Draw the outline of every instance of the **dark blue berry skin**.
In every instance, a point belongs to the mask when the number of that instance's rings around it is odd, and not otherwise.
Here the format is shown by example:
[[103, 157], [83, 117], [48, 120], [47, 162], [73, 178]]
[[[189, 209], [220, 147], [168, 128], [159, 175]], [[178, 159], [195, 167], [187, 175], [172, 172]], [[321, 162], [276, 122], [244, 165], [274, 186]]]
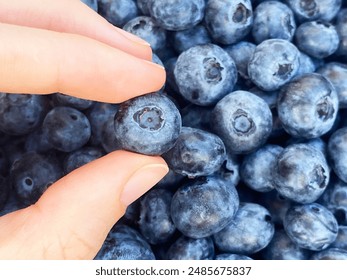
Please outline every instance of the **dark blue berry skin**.
[[256, 45], [250, 42], [245, 41], [241, 41], [241, 42], [228, 46], [224, 47], [224, 50], [231, 56], [234, 61], [236, 65], [237, 70], [240, 76], [241, 77], [245, 79], [249, 79], [248, 74], [248, 64], [250, 59], [255, 51]]
[[336, 239], [335, 240], [330, 246], [330, 248], [337, 248], [345, 250], [347, 250], [347, 226], [339, 226], [338, 230], [338, 234]]
[[246, 185], [252, 189], [256, 191], [263, 192], [269, 192], [275, 188], [273, 180], [275, 166], [277, 162], [277, 158], [279, 154], [283, 151], [283, 148], [277, 145], [273, 145], [267, 144], [260, 148], [256, 151], [252, 153], [245, 156], [243, 160], [242, 164], [240, 168], [240, 172], [241, 178]]
[[0, 93], [0, 130], [5, 133], [11, 135], [24, 135], [29, 133], [33, 131], [40, 126], [45, 115], [47, 111], [47, 97], [42, 95], [16, 94]]
[[230, 153], [239, 154], [250, 153], [265, 143], [271, 132], [272, 128], [272, 114], [269, 107], [264, 100], [249, 92], [240, 90], [230, 93], [218, 102], [213, 111], [212, 115], [212, 119], [219, 120], [214, 123], [213, 129], [217, 135], [219, 135], [225, 144], [227, 149]]
[[99, 10], [98, 9], [98, 0], [80, 0], [87, 5], [95, 11]]
[[62, 177], [63, 173], [62, 168], [55, 157], [47, 155], [42, 155], [32, 152], [30, 152], [25, 154], [11, 165], [10, 176], [11, 183], [19, 201], [24, 205], [27, 206], [35, 203], [49, 186]]
[[299, 56], [300, 65], [296, 75], [299, 76], [304, 74], [316, 72], [315, 71], [317, 67], [317, 66], [313, 58], [302, 52], [300, 52], [300, 58]]
[[186, 177], [182, 175], [175, 172], [171, 169], [169, 169], [169, 172], [158, 182], [156, 186], [159, 188], [165, 189], [168, 190], [175, 192], [182, 184], [182, 182], [185, 178]]
[[274, 172], [274, 181], [276, 190], [283, 196], [299, 203], [311, 203], [317, 200], [322, 194], [328, 185], [330, 177], [330, 170], [326, 160], [321, 151], [308, 144], [293, 144], [286, 147], [278, 156]]
[[167, 163], [170, 169], [177, 173], [193, 178], [199, 176], [207, 176], [212, 174], [219, 170], [226, 158], [226, 150], [223, 141], [216, 135], [206, 131], [194, 128], [186, 127], [182, 127], [181, 132], [174, 146], [166, 153], [163, 156]]
[[239, 158], [235, 155], [227, 152], [226, 159], [225, 163], [222, 166], [214, 175], [221, 177], [228, 184], [235, 186], [237, 186], [240, 180], [240, 176], [239, 171], [240, 162]]
[[309, 21], [316, 20], [331, 21], [335, 17], [341, 6], [341, 0], [318, 0], [320, 1], [314, 0], [287, 0], [287, 3], [292, 10], [299, 21]]
[[64, 170], [66, 174], [67, 174], [76, 169], [82, 166], [103, 156], [105, 152], [101, 149], [97, 147], [92, 147], [84, 146], [82, 148], [72, 152], [67, 155], [64, 161]]
[[347, 260], [347, 250], [345, 250], [338, 248], [329, 248], [324, 250], [323, 250], [312, 255], [310, 259], [313, 260]]
[[256, 95], [261, 98], [267, 103], [270, 108], [271, 109], [275, 109], [276, 105], [277, 107], [277, 102], [278, 92], [280, 91], [270, 91], [272, 92], [262, 90], [257, 87], [253, 87], [249, 89], [250, 92]]
[[209, 176], [211, 177], [201, 177], [184, 185], [177, 190], [172, 199], [171, 206], [171, 217], [178, 230], [186, 236], [193, 238], [201, 238], [209, 236], [219, 231], [232, 221], [239, 205], [239, 200], [237, 192], [234, 186], [228, 184], [223, 180], [219, 178]]
[[214, 245], [212, 240], [210, 237], [202, 238], [190, 238], [183, 235], [177, 239], [170, 247], [167, 252], [166, 259], [171, 260], [212, 260], [214, 257]]
[[123, 27], [124, 30], [133, 34], [141, 38], [146, 41], [150, 44], [153, 51], [156, 52], [159, 50], [164, 48], [166, 44], [166, 36], [167, 38], [166, 30], [160, 27], [155, 21], [155, 20], [150, 17], [146, 16], [139, 16], [132, 19], [126, 23]]
[[328, 153], [330, 161], [331, 166], [335, 173], [340, 179], [346, 183], [347, 183], [347, 127], [344, 127], [337, 130], [333, 133], [329, 139], [328, 146]]
[[174, 71], [175, 79], [181, 95], [191, 103], [202, 106], [214, 105], [215, 104], [226, 95], [233, 90], [237, 80], [237, 71], [236, 66], [232, 58], [220, 47], [214, 44], [208, 44], [195, 46], [180, 54], [176, 63]]
[[334, 215], [339, 224], [339, 225], [343, 225], [347, 226], [347, 183], [339, 180], [333, 180], [329, 186], [322, 196], [320, 203], [330, 210]]
[[52, 150], [53, 148], [41, 126], [39, 128], [35, 130], [27, 135], [26, 134], [25, 145], [24, 150], [27, 152], [35, 152], [44, 154]]
[[201, 22], [204, 16], [205, 8], [205, 1], [203, 0], [149, 0], [147, 5], [150, 13], [151, 17], [154, 18], [161, 27], [167, 30], [173, 31], [177, 31], [187, 29], [192, 27], [196, 25]]
[[148, 7], [148, 0], [138, 0], [136, 1], [138, 9], [140, 10], [143, 15], [148, 16], [150, 15]]
[[116, 225], [110, 232], [107, 237], [101, 248], [95, 258], [97, 260], [155, 260], [155, 257], [148, 243], [138, 231], [128, 226], [122, 225]]
[[1, 175], [0, 176], [0, 210], [2, 210], [4, 208], [7, 201], [9, 197], [11, 191], [11, 185], [7, 178]]
[[138, 15], [139, 11], [136, 4], [134, 0], [98, 0], [98, 13], [111, 23], [116, 26], [121, 27], [127, 22]]
[[215, 256], [215, 260], [253, 260], [253, 259], [249, 257], [244, 255], [234, 254], [224, 253], [220, 253], [222, 254], [219, 254]]
[[152, 189], [144, 195], [141, 199], [139, 226], [140, 231], [142, 234], [150, 244], [159, 244], [163, 243], [168, 242], [175, 232], [176, 228], [171, 218], [170, 209], [171, 202], [172, 198], [172, 192], [162, 189]]
[[109, 118], [109, 120], [104, 123], [103, 128], [101, 132], [101, 145], [105, 152], [109, 153], [113, 151], [121, 149], [121, 145], [120, 144], [117, 140], [115, 133], [114, 122], [114, 115]]
[[204, 17], [205, 24], [212, 38], [217, 42], [223, 44], [231, 44], [235, 43], [239, 41], [247, 35], [250, 31], [252, 26], [253, 20], [253, 14], [252, 5], [249, 0], [232, 1], [216, 0], [209, 0], [206, 6], [205, 19]]
[[312, 204], [297, 205], [290, 208], [287, 212], [284, 221], [284, 229], [292, 241], [302, 248], [314, 251], [318, 251], [326, 249], [336, 239], [338, 230], [338, 224], [334, 216], [328, 209], [317, 203], [310, 203]]
[[188, 49], [197, 45], [202, 45], [207, 44], [212, 42], [209, 34], [207, 30], [204, 25], [197, 25], [193, 27], [185, 30], [174, 32], [172, 35], [172, 42], [173, 46], [178, 53], [182, 53], [184, 51], [188, 50]]
[[53, 101], [55, 104], [55, 106], [65, 106], [74, 108], [80, 110], [84, 110], [90, 108], [94, 103], [94, 101], [89, 100], [75, 97], [67, 95], [61, 93], [57, 93], [53, 95]]
[[331, 55], [338, 49], [339, 43], [339, 37], [335, 27], [329, 23], [318, 21], [312, 21], [310, 22], [306, 22], [300, 25], [297, 29], [295, 33], [295, 37], [296, 45], [300, 50], [313, 57], [318, 58], [323, 58], [327, 57]]
[[265, 40], [270, 39], [282, 39], [286, 40], [291, 41], [294, 35], [296, 27], [296, 24], [292, 10], [286, 5], [280, 2], [276, 1], [266, 1], [259, 4], [254, 11], [254, 18], [252, 30], [252, 34], [255, 41], [258, 44]]
[[248, 69], [248, 74], [253, 83], [265, 91], [273, 91], [278, 89], [293, 78], [296, 74], [300, 66], [300, 53], [295, 45], [286, 40], [280, 39], [270, 39], [264, 41], [257, 46], [249, 62]]
[[317, 70], [317, 72], [321, 74], [329, 80], [333, 85], [337, 93], [339, 101], [339, 107], [342, 108], [347, 108], [347, 65], [345, 64], [335, 62], [331, 62], [324, 65]]
[[336, 29], [339, 36], [340, 41], [338, 50], [337, 50], [336, 54], [340, 55], [346, 58], [347, 56], [347, 8], [340, 10], [337, 16], [336, 25]]
[[179, 90], [175, 80], [174, 71], [175, 66], [177, 61], [177, 57], [175, 56], [163, 62], [166, 72], [166, 80], [165, 87], [167, 90], [170, 96], [175, 96], [175, 100], [177, 100], [177, 97], [180, 97], [179, 92]]
[[95, 104], [88, 110], [85, 113], [90, 123], [91, 129], [91, 136], [89, 142], [92, 145], [96, 146], [100, 145], [103, 141], [104, 137], [103, 139], [102, 133], [104, 128], [105, 123], [109, 121], [113, 126], [114, 116], [118, 109], [118, 105], [116, 104], [105, 103], [99, 102], [95, 102]]
[[325, 134], [332, 128], [336, 118], [339, 106], [338, 100], [338, 96], [334, 87], [324, 76], [316, 73], [302, 75], [294, 79], [283, 87], [280, 92], [278, 97], [277, 106], [278, 115], [285, 130], [294, 137], [309, 139], [319, 137]]
[[305, 249], [301, 248], [289, 238], [285, 231], [283, 230], [276, 230], [273, 238], [262, 254], [265, 260], [307, 260], [309, 256], [309, 251]]
[[203, 130], [210, 131], [211, 117], [213, 107], [201, 106], [196, 105], [192, 104], [189, 104], [180, 111], [181, 112], [182, 120], [182, 125], [186, 127], [191, 127]]
[[259, 204], [251, 203], [240, 203], [240, 206], [232, 222], [220, 231], [213, 235], [215, 246], [222, 252], [247, 255], [255, 253], [261, 250], [267, 246], [273, 237], [275, 231], [273, 222], [271, 220], [271, 216], [268, 210]]
[[9, 166], [9, 162], [6, 154], [3, 148], [1, 146], [0, 148], [0, 175], [7, 175]]
[[46, 135], [48, 142], [57, 150], [64, 152], [71, 152], [80, 148], [87, 143], [90, 137], [91, 133], [91, 129], [90, 124], [87, 117], [83, 113], [76, 109], [70, 107], [58, 106], [60, 107], [55, 107], [50, 111], [47, 114], [43, 122], [42, 127], [44, 135]]
[[181, 127], [181, 117], [179, 111], [171, 100], [163, 94], [156, 93], [153, 93], [142, 96], [136, 97], [120, 104], [119, 108], [115, 116], [114, 121], [115, 136], [118, 143], [122, 149], [149, 155], [160, 155], [166, 152], [173, 147], [180, 133]]

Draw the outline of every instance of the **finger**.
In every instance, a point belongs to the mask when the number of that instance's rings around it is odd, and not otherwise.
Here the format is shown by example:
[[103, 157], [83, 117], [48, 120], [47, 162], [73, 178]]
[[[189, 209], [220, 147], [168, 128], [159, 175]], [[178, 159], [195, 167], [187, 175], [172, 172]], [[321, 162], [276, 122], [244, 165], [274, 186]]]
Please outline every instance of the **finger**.
[[71, 33], [86, 36], [99, 41], [143, 59], [151, 60], [152, 53], [149, 44], [141, 39], [114, 26], [79, 0], [22, 0], [0, 0], [0, 22], [51, 30], [61, 32]]
[[123, 215], [127, 206], [143, 194], [163, 177], [169, 171], [166, 164], [161, 157], [151, 157], [123, 151], [118, 151], [109, 154], [74, 171], [51, 186], [43, 195], [36, 204], [25, 209], [8, 214], [0, 218], [0, 259], [90, 259], [94, 258], [115, 222]]
[[43, 94], [55, 92], [60, 92], [81, 98], [106, 102], [121, 102], [135, 96], [159, 90], [165, 81], [165, 71], [161, 66], [135, 57], [107, 45], [83, 36], [7, 24], [0, 24], [0, 38], [5, 38], [0, 45], [0, 91], [12, 93], [31, 93]]

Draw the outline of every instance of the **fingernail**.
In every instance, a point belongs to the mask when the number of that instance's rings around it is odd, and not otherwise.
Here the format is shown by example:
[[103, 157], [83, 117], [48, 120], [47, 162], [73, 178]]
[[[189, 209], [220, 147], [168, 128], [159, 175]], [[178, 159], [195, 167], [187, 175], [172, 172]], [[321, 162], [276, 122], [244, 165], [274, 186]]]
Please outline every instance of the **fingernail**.
[[145, 60], [143, 60], [144, 62], [150, 64], [152, 66], [157, 67], [163, 70], [165, 70], [165, 69], [162, 65], [155, 63], [151, 61]]
[[150, 47], [150, 44], [146, 41], [137, 36], [125, 31], [121, 29], [118, 30], [128, 39], [136, 43], [146, 46]]
[[130, 178], [124, 187], [120, 198], [122, 203], [127, 206], [136, 200], [150, 189], [157, 183], [166, 175], [169, 170], [166, 164], [152, 164], [143, 167], [136, 171]]

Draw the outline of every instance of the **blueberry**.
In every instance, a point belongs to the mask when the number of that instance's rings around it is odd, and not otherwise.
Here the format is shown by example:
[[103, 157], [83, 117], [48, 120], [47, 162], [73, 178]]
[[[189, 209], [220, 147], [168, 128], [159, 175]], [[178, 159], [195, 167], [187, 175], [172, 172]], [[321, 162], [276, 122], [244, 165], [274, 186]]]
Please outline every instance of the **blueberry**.
[[118, 142], [115, 134], [114, 121], [114, 115], [109, 117], [109, 118], [104, 124], [101, 131], [101, 146], [104, 150], [107, 154], [108, 153], [121, 149], [120, 143]]
[[248, 74], [253, 83], [265, 91], [273, 91], [278, 89], [293, 78], [296, 74], [300, 66], [300, 53], [295, 45], [286, 40], [280, 39], [270, 39], [264, 41], [257, 46], [252, 57], [251, 58], [248, 65]]
[[87, 5], [95, 11], [99, 10], [98, 9], [98, 0], [80, 0]]
[[277, 158], [279, 154], [283, 151], [283, 148], [277, 145], [273, 145], [267, 144], [260, 148], [256, 151], [252, 153], [245, 156], [241, 165], [240, 172], [241, 178], [246, 185], [252, 189], [256, 191], [263, 192], [269, 192], [275, 188], [273, 180], [275, 166], [277, 162]]
[[300, 58], [299, 56], [300, 65], [298, 70], [296, 74], [298, 76], [309, 73], [314, 73], [317, 67], [317, 66], [313, 58], [302, 52], [300, 52]]
[[288, 6], [282, 3], [275, 1], [266, 1], [259, 4], [254, 11], [254, 20], [252, 30], [252, 34], [255, 41], [258, 44], [265, 40], [270, 39], [282, 39], [290, 41], [292, 40], [296, 27], [296, 25], [293, 12]]
[[290, 239], [296, 243], [299, 247], [315, 251], [325, 250], [337, 237], [338, 227], [337, 221], [333, 215], [328, 209], [317, 203], [310, 203], [312, 204], [299, 205], [291, 207], [287, 212], [284, 221], [284, 228]]
[[340, 39], [339, 47], [336, 53], [339, 55], [346, 57], [347, 57], [347, 8], [340, 10], [337, 16], [336, 25], [336, 29]]
[[180, 134], [181, 126], [181, 117], [179, 111], [171, 100], [163, 94], [152, 93], [146, 95], [134, 98], [120, 104], [118, 111], [115, 116], [114, 121], [115, 136], [117, 141], [122, 149], [138, 152], [149, 155], [160, 155], [172, 148]]
[[55, 104], [55, 106], [63, 106], [72, 107], [79, 110], [84, 110], [90, 108], [94, 103], [94, 101], [89, 100], [75, 97], [67, 95], [60, 93], [55, 93], [53, 96], [53, 101]]
[[311, 203], [317, 200], [322, 195], [328, 184], [330, 177], [330, 169], [324, 156], [319, 150], [308, 144], [293, 144], [288, 146], [279, 154], [275, 168], [274, 181], [276, 190], [283, 196], [299, 203]]
[[195, 46], [180, 54], [175, 66], [174, 73], [176, 83], [182, 96], [194, 104], [202, 106], [214, 105], [216, 103], [233, 89], [237, 80], [237, 71], [236, 66], [232, 58], [219, 46], [212, 44]]
[[260, 89], [257, 87], [253, 87], [249, 89], [250, 92], [256, 95], [261, 98], [267, 103], [271, 110], [274, 109], [277, 105], [277, 100], [279, 91], [264, 91]]
[[215, 256], [215, 260], [253, 260], [253, 259], [249, 257], [244, 255], [234, 254], [224, 253], [220, 253], [222, 254], [219, 254]]
[[256, 45], [250, 42], [246, 41], [242, 41], [235, 44], [224, 47], [224, 50], [231, 56], [234, 61], [236, 65], [237, 70], [240, 76], [241, 77], [245, 79], [249, 79], [248, 72], [248, 64], [250, 59], [255, 51]]
[[0, 145], [0, 176], [3, 175], [7, 175], [8, 171], [9, 163], [7, 156], [3, 148]]
[[240, 162], [239, 158], [235, 155], [227, 152], [226, 156], [226, 160], [222, 166], [214, 175], [221, 177], [226, 183], [235, 186], [237, 186], [240, 181], [240, 177], [239, 170]]
[[29, 133], [33, 131], [40, 126], [47, 110], [47, 97], [43, 95], [17, 94], [0, 93], [0, 130], [6, 134], [15, 135], [24, 135]]
[[62, 168], [55, 157], [47, 155], [44, 156], [33, 152], [30, 152], [25, 154], [19, 159], [13, 163], [10, 172], [10, 179], [14, 190], [21, 204], [27, 206], [35, 203], [45, 191], [48, 187], [63, 176]]
[[203, 130], [209, 131], [210, 129], [210, 123], [211, 115], [213, 107], [209, 106], [199, 106], [194, 104], [190, 104], [186, 106], [179, 112], [181, 112], [182, 120], [182, 125], [186, 127], [191, 127]]
[[209, 34], [207, 30], [204, 25], [199, 24], [191, 28], [185, 30], [174, 32], [172, 35], [172, 42], [173, 46], [178, 53], [188, 50], [188, 49], [197, 45], [202, 45], [206, 44], [211, 43], [211, 39]]
[[271, 220], [271, 216], [267, 209], [258, 204], [252, 203], [240, 203], [240, 206], [232, 222], [220, 231], [213, 235], [214, 242], [217, 248], [222, 252], [247, 255], [255, 253], [261, 250], [267, 246], [271, 240], [274, 234], [274, 225]]
[[330, 248], [337, 248], [345, 250], [347, 250], [347, 226], [339, 226], [338, 231], [337, 237], [334, 242], [330, 245]]
[[329, 80], [333, 85], [336, 90], [338, 96], [339, 102], [339, 107], [342, 108], [347, 108], [347, 65], [345, 64], [334, 62], [330, 62], [321, 67], [316, 71], [321, 74]]
[[340, 249], [338, 248], [329, 248], [324, 250], [323, 250], [314, 254], [311, 256], [311, 260], [347, 260], [347, 250]]
[[90, 137], [91, 133], [90, 123], [87, 118], [83, 113], [76, 109], [69, 107], [58, 106], [60, 107], [55, 107], [47, 113], [42, 125], [43, 132], [47, 139], [55, 149], [61, 151], [66, 152], [70, 152], [76, 150], [80, 148], [87, 143]]
[[204, 17], [205, 24], [212, 38], [217, 42], [223, 44], [231, 44], [235, 43], [239, 41], [247, 35], [250, 31], [252, 26], [253, 20], [253, 12], [251, 2], [248, 0], [231, 1], [219, 0], [209, 0], [206, 6], [205, 19]]
[[249, 153], [263, 145], [266, 141], [271, 132], [272, 126], [272, 115], [268, 106], [264, 100], [249, 92], [245, 91], [236, 91], [229, 94], [219, 101], [213, 110], [212, 119], [215, 120], [213, 129], [221, 138], [230, 152], [236, 154]]
[[127, 22], [131, 19], [136, 17], [139, 13], [136, 3], [132, 0], [98, 0], [98, 12], [107, 20], [111, 23], [116, 26], [121, 27]]
[[150, 17], [146, 16], [139, 16], [134, 18], [133, 18], [124, 25], [123, 28], [124, 30], [133, 34], [141, 38], [149, 43], [154, 52], [164, 48], [166, 44], [166, 30], [160, 27], [155, 21], [155, 20]]
[[226, 158], [226, 150], [223, 141], [216, 135], [203, 130], [187, 127], [182, 127], [181, 132], [174, 146], [166, 153], [163, 156], [169, 166], [174, 172], [191, 177], [211, 175], [218, 170], [219, 170]]
[[167, 1], [159, 0], [149, 0], [147, 4], [151, 17], [157, 21], [159, 25], [168, 30], [175, 31], [187, 29], [192, 27], [196, 25], [201, 22], [204, 16], [205, 8], [205, 0], [165, 0]]
[[50, 143], [45, 131], [40, 126], [39, 128], [28, 134], [27, 135], [25, 141], [24, 151], [29, 152], [46, 153], [53, 149], [53, 147], [51, 143]]
[[148, 0], [138, 0], [136, 1], [138, 9], [140, 10], [142, 14], [148, 16], [149, 14], [148, 4]]
[[333, 169], [336, 174], [340, 179], [346, 183], [347, 183], [347, 127], [344, 127], [337, 130], [333, 133], [329, 139], [328, 146], [328, 153], [330, 160], [332, 169]]
[[160, 244], [169, 241], [177, 229], [171, 219], [170, 208], [172, 196], [172, 192], [162, 189], [153, 189], [148, 192], [141, 198], [140, 215], [139, 224], [139, 228], [142, 234], [150, 244]]
[[178, 189], [172, 198], [171, 207], [171, 217], [178, 230], [186, 236], [193, 238], [201, 238], [209, 236], [219, 231], [232, 221], [239, 205], [239, 200], [237, 192], [234, 186], [226, 184], [226, 182], [221, 179], [214, 177], [201, 177], [196, 180], [189, 182]]
[[0, 210], [2, 210], [5, 206], [10, 194], [12, 190], [11, 189], [11, 185], [8, 180], [9, 179], [1, 175], [0, 176]]
[[341, 0], [287, 0], [288, 4], [295, 14], [299, 21], [319, 20], [330, 21], [335, 17], [341, 6]]
[[182, 182], [185, 178], [183, 175], [179, 174], [178, 174], [171, 169], [169, 169], [169, 172], [158, 182], [156, 186], [163, 189], [175, 191], [177, 190], [180, 185], [181, 187]]
[[100, 149], [101, 148], [84, 146], [82, 148], [72, 152], [67, 155], [64, 162], [64, 170], [66, 174], [67, 174], [76, 169], [82, 166], [103, 156], [104, 152]]
[[212, 239], [210, 237], [202, 238], [190, 238], [183, 235], [177, 239], [170, 247], [167, 252], [166, 258], [169, 260], [210, 260], [214, 258], [214, 247]]
[[327, 57], [331, 55], [338, 49], [339, 43], [339, 37], [335, 27], [331, 24], [325, 22], [317, 21], [313, 21], [309, 22], [306, 22], [300, 25], [297, 29], [295, 33], [295, 37], [296, 45], [300, 50], [313, 57], [318, 58], [323, 58]]
[[310, 74], [305, 74], [294, 79], [282, 88], [279, 94], [277, 104], [278, 115], [285, 130], [291, 135], [295, 137], [310, 138], [315, 138], [321, 136], [329, 131], [332, 127], [336, 119], [338, 108], [338, 96], [334, 87], [324, 76], [316, 73], [312, 73]]

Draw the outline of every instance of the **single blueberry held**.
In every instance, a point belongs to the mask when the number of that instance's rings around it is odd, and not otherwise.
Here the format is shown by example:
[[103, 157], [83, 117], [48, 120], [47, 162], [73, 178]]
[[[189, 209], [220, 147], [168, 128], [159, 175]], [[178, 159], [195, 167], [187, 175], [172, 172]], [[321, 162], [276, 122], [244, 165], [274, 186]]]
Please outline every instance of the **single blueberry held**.
[[181, 132], [174, 146], [166, 153], [163, 156], [169, 166], [174, 172], [191, 177], [212, 175], [212, 174], [220, 169], [226, 158], [226, 150], [223, 141], [216, 135], [206, 131], [194, 128], [186, 127], [182, 127]]
[[180, 94], [189, 101], [197, 105], [203, 106], [214, 105], [234, 88], [237, 80], [237, 71], [236, 66], [232, 58], [220, 47], [214, 44], [208, 44], [204, 45], [199, 45], [191, 48], [179, 55], [174, 70], [174, 75]]
[[299, 203], [311, 203], [317, 200], [322, 194], [328, 185], [330, 177], [330, 170], [326, 160], [321, 151], [308, 144], [293, 144], [288, 146], [279, 154], [275, 168], [274, 181], [276, 190], [283, 196]]
[[181, 117], [179, 112], [175, 105], [169, 98], [162, 94], [156, 93], [153, 93], [133, 98], [120, 104], [119, 108], [114, 118], [114, 127], [116, 140], [122, 149], [149, 155], [160, 155], [166, 152], [173, 147], [180, 133], [181, 127]]
[[213, 235], [214, 242], [217, 248], [222, 252], [247, 255], [255, 253], [261, 250], [267, 246], [273, 237], [275, 229], [270, 214], [266, 208], [258, 204], [252, 203], [240, 203], [240, 206], [232, 222], [220, 231]]
[[252, 30], [252, 34], [255, 41], [258, 44], [265, 40], [270, 39], [282, 39], [286, 40], [291, 41], [294, 35], [296, 29], [296, 25], [293, 12], [288, 6], [280, 2], [276, 1], [266, 1], [259, 4], [254, 11], [254, 18]]
[[262, 254], [265, 260], [307, 260], [309, 256], [309, 251], [300, 247], [290, 239], [284, 230], [276, 230], [273, 238]]
[[333, 85], [337, 93], [339, 101], [339, 107], [342, 108], [347, 108], [347, 64], [344, 64], [335, 62], [331, 62], [324, 65], [317, 70], [317, 72], [321, 74], [329, 80]]
[[310, 203], [312, 204], [297, 205], [290, 208], [287, 212], [284, 221], [284, 228], [289, 237], [300, 247], [314, 251], [319, 251], [327, 248], [336, 239], [338, 230], [338, 224], [334, 216], [328, 209], [317, 203]]
[[334, 87], [331, 82], [321, 75], [316, 73], [312, 73], [299, 76], [281, 88], [277, 102], [277, 107], [278, 115], [286, 132], [294, 137], [303, 138], [314, 138], [319, 137], [328, 132], [332, 127], [335, 121], [339, 107], [338, 96]]
[[217, 135], [219, 135], [225, 144], [228, 151], [235, 154], [241, 154], [251, 152], [264, 144], [271, 133], [272, 127], [272, 114], [269, 107], [264, 100], [249, 92], [240, 90], [230, 93], [218, 102], [213, 111], [212, 115], [212, 119], [216, 120], [213, 128]]
[[323, 250], [312, 255], [310, 259], [313, 260], [347, 260], [347, 250], [345, 250], [338, 248], [329, 248], [324, 250]]
[[339, 10], [341, 6], [341, 0], [287, 0], [288, 4], [295, 14], [299, 21], [305, 21], [316, 20], [331, 21], [335, 17]]
[[170, 208], [172, 196], [171, 192], [164, 189], [152, 189], [141, 198], [140, 214], [139, 223], [139, 229], [142, 234], [150, 244], [160, 244], [169, 241], [177, 229], [171, 219]]
[[210, 33], [211, 37], [217, 42], [223, 44], [231, 44], [235, 43], [239, 41], [247, 35], [250, 31], [252, 26], [253, 20], [253, 14], [252, 5], [250, 0], [229, 1], [222, 0], [209, 0], [206, 5], [206, 9], [204, 21], [207, 28]]
[[333, 169], [336, 174], [340, 179], [346, 183], [347, 183], [347, 127], [344, 127], [337, 130], [333, 133], [329, 139], [328, 146], [328, 153], [332, 169]]
[[193, 238], [201, 238], [209, 236], [219, 231], [232, 221], [239, 205], [239, 200], [237, 192], [234, 186], [226, 184], [226, 182], [219, 178], [209, 176], [211, 177], [200, 177], [199, 179], [189, 182], [178, 189], [172, 198], [171, 207], [171, 217], [178, 230], [182, 232], [186, 236]]
[[270, 39], [264, 41], [257, 46], [252, 57], [251, 58], [248, 65], [248, 74], [253, 83], [257, 85], [260, 88], [266, 91], [273, 91], [278, 89], [293, 78], [299, 70], [300, 64], [300, 53], [295, 45], [286, 40], [280, 39]]
[[0, 93], [0, 130], [5, 133], [11, 135], [24, 135], [29, 133], [33, 131], [40, 126], [45, 115], [47, 110], [48, 101], [46, 96], [41, 95], [19, 94]]
[[94, 101], [89, 100], [75, 97], [67, 95], [60, 93], [55, 93], [53, 96], [53, 101], [55, 104], [55, 106], [62, 106], [71, 107], [80, 110], [84, 110], [90, 108], [94, 103]]
[[253, 259], [247, 256], [238, 254], [220, 253], [222, 254], [219, 254], [215, 256], [215, 260], [253, 260]]
[[63, 173], [62, 168], [55, 157], [47, 155], [42, 155], [32, 152], [30, 152], [25, 154], [18, 160], [13, 163], [10, 172], [10, 180], [17, 197], [21, 204], [28, 206], [35, 203], [38, 200], [48, 187], [62, 177]]
[[98, 11], [100, 14], [102, 16], [115, 26], [122, 27], [127, 22], [131, 19], [136, 17], [140, 13], [134, 0], [98, 0]]
[[55, 107], [48, 112], [44, 120], [42, 125], [43, 133], [47, 138], [48, 142], [57, 150], [65, 152], [70, 152], [76, 150], [80, 148], [87, 143], [90, 137], [91, 133], [91, 129], [90, 124], [87, 117], [83, 113], [76, 109], [69, 107], [59, 106]]
[[146, 16], [139, 16], [132, 19], [126, 23], [123, 27], [124, 30], [133, 34], [141, 38], [149, 43], [154, 52], [164, 48], [166, 44], [166, 30], [160, 27], [155, 21], [155, 20], [150, 17]]
[[196, 25], [201, 22], [204, 16], [205, 8], [205, 0], [149, 0], [147, 4], [151, 17], [155, 19], [159, 25], [168, 30], [175, 31], [187, 29], [192, 27]]
[[214, 257], [214, 247], [213, 243], [212, 238], [208, 237], [204, 238], [190, 238], [183, 235], [177, 239], [170, 247], [167, 252], [166, 258], [169, 260], [212, 260]]
[[240, 168], [240, 172], [241, 178], [246, 185], [252, 189], [256, 191], [263, 192], [269, 192], [275, 188], [273, 180], [274, 172], [277, 161], [277, 157], [283, 150], [283, 148], [277, 145], [273, 145], [267, 144], [260, 148], [254, 152], [247, 155], [243, 158], [242, 164]]
[[339, 37], [335, 27], [331, 24], [325, 22], [317, 21], [313, 21], [309, 22], [306, 22], [300, 25], [297, 29], [295, 33], [295, 37], [296, 45], [300, 50], [313, 57], [318, 58], [323, 58], [327, 57], [331, 55], [338, 49], [339, 43]]

